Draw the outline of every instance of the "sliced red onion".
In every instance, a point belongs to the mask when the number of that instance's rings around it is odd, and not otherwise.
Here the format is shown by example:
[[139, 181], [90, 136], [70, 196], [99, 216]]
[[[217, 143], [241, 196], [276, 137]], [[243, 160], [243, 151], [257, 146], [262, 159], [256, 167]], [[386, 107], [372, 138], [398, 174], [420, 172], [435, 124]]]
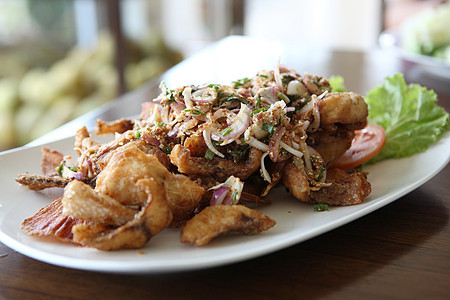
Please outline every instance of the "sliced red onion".
[[271, 177], [267, 170], [265, 166], [264, 160], [267, 155], [269, 155], [269, 152], [266, 152], [262, 155], [261, 160], [261, 170], [264, 180], [265, 180], [270, 183], [272, 182]]
[[222, 158], [224, 158], [224, 155], [216, 149], [212, 143], [211, 139], [211, 135], [210, 128], [207, 126], [206, 126], [203, 131], [203, 136], [206, 144], [208, 148], [209, 149], [216, 155]]
[[286, 131], [286, 128], [280, 125], [272, 136], [269, 143], [269, 155], [271, 159], [273, 162], [277, 162], [279, 158], [280, 143], [282, 137]]
[[[303, 153], [293, 147], [292, 147], [285, 143], [281, 141], [280, 144], [281, 147], [290, 153], [297, 157], [301, 158], [303, 155]], [[293, 145], [294, 147], [294, 142]], [[297, 145], [298, 147], [298, 144]]]
[[284, 110], [286, 110], [286, 112], [291, 112], [295, 111], [295, 107], [288, 107]]
[[210, 190], [215, 190], [213, 197], [211, 201], [211, 205], [215, 205], [219, 204], [226, 205], [231, 205], [236, 204], [239, 202], [242, 192], [244, 184], [239, 178], [234, 176], [230, 176], [226, 181], [209, 189]]
[[270, 104], [273, 104], [279, 100], [277, 96], [276, 89], [273, 87], [265, 87], [267, 88], [263, 88], [259, 89], [258, 93]]
[[144, 140], [148, 143], [155, 146], [159, 146], [161, 142], [156, 139], [152, 137], [146, 132], [143, 132], [141, 136], [143, 140]]
[[210, 103], [216, 99], [217, 97], [217, 92], [212, 88], [204, 88], [200, 89], [191, 94], [191, 100], [200, 103]]
[[227, 128], [229, 128], [229, 133], [224, 136], [217, 134], [214, 135], [214, 138], [225, 142], [220, 145], [225, 145], [231, 143], [237, 139], [248, 127], [250, 123], [250, 118], [251, 110], [245, 105], [241, 102], [241, 108], [238, 114], [231, 121], [231, 125]]
[[230, 190], [230, 188], [226, 186], [221, 186], [215, 190], [213, 196], [211, 200], [210, 205], [218, 205], [222, 204], [225, 198], [229, 192]]
[[190, 87], [185, 87], [182, 93], [184, 99], [184, 103], [187, 108], [191, 108], [193, 107], [193, 103], [191, 99], [191, 94], [192, 88]]
[[251, 136], [247, 142], [247, 143], [253, 147], [260, 150], [264, 152], [267, 152], [269, 150], [269, 146], [256, 139], [252, 137]]
[[73, 179], [78, 180], [82, 180], [83, 178], [83, 174], [80, 172], [73, 172], [72, 177]]
[[274, 71], [274, 77], [276, 85], [279, 91], [282, 93], [284, 92], [284, 87], [281, 80], [280, 69], [280, 59], [278, 59]]

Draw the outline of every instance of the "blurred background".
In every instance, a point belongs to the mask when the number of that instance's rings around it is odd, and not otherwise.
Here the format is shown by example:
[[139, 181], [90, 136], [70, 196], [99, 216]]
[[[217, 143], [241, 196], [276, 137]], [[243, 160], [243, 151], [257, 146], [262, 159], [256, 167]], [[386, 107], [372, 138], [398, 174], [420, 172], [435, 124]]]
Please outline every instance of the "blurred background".
[[317, 46], [356, 51], [366, 51], [377, 47], [378, 36], [384, 30], [401, 26], [404, 20], [430, 7], [434, 7], [446, 1], [376, 0], [276, 0], [58, 0], [0, 0], [0, 150], [20, 146], [85, 113], [116, 98], [121, 94], [134, 89], [186, 58], [212, 43], [230, 35], [242, 35], [267, 39], [283, 42], [296, 41]]

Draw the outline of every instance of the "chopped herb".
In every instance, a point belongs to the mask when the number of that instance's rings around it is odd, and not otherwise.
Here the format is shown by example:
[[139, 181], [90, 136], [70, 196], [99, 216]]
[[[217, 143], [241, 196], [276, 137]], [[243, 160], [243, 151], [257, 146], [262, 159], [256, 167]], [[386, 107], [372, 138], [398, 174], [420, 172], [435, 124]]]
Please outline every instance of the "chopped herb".
[[77, 170], [77, 167], [75, 166], [71, 166], [69, 169], [74, 172], [78, 171]]
[[208, 148], [204, 156], [209, 160], [212, 160], [215, 155], [214, 152], [213, 152], [209, 149]]
[[270, 107], [262, 107], [262, 108], [255, 110], [253, 112], [252, 111], [250, 115], [251, 117], [255, 114], [259, 113], [263, 111], [267, 111]]
[[251, 147], [249, 144], [242, 144], [244, 145], [240, 145], [237, 149], [231, 150], [229, 150], [229, 155], [230, 153], [233, 157], [233, 160], [237, 163], [241, 162], [245, 157]]
[[232, 202], [233, 204], [236, 203], [237, 199], [237, 195], [238, 193], [239, 192], [235, 191], [234, 190], [232, 198]]
[[275, 126], [272, 125], [268, 123], [263, 123], [262, 125], [262, 129], [268, 132], [272, 135], [275, 131]]
[[141, 133], [140, 130], [136, 130], [135, 133], [135, 138], [138, 139], [141, 137]]
[[232, 128], [230, 127], [228, 127], [224, 129], [220, 132], [220, 135], [225, 136], [229, 134], [232, 130]]
[[162, 127], [166, 124], [163, 122], [159, 122], [155, 121], [154, 124], [157, 126]]
[[258, 107], [261, 101], [261, 96], [258, 96], [256, 100], [255, 107], [255, 108]]
[[169, 146], [167, 146], [160, 149], [166, 154], [170, 154], [172, 150], [173, 149]]
[[209, 84], [208, 87], [211, 88], [215, 88], [213, 89], [217, 92], [219, 92], [220, 88], [220, 85], [218, 84]]
[[266, 78], [267, 80], [268, 76], [267, 75], [261, 74], [257, 74], [257, 76], [264, 78]]
[[314, 211], [318, 211], [320, 212], [324, 211], [328, 211], [328, 205], [326, 204], [315, 204], [314, 207]]
[[232, 82], [236, 88], [239, 87], [240, 87], [251, 81], [251, 79], [250, 79], [246, 77], [247, 78], [238, 79], [240, 80], [234, 81]]
[[64, 160], [56, 169], [57, 173], [61, 176], [62, 176], [62, 172], [64, 165]]
[[185, 109], [185, 112], [189, 112], [193, 114], [194, 115], [198, 115], [203, 114], [201, 115], [205, 115], [207, 114], [197, 109]]

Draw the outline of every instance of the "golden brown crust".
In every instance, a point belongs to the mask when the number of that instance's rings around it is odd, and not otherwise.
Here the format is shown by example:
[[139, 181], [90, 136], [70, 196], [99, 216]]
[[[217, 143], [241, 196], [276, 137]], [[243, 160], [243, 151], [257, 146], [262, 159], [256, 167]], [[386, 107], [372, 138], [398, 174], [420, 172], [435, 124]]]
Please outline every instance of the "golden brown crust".
[[216, 205], [207, 207], [193, 218], [187, 222], [181, 233], [181, 242], [188, 243], [197, 246], [202, 246], [208, 243], [215, 237], [230, 232], [237, 232], [249, 235], [258, 233], [265, 231], [274, 226], [276, 222], [267, 216], [255, 210], [253, 210], [242, 205]]
[[358, 172], [356, 172], [349, 174], [340, 169], [335, 168], [328, 170], [326, 183], [331, 183], [331, 185], [327, 187], [323, 187], [318, 191], [311, 192], [310, 197], [314, 203], [321, 203], [331, 205], [345, 206], [359, 204], [371, 193], [371, 186], [365, 175]]

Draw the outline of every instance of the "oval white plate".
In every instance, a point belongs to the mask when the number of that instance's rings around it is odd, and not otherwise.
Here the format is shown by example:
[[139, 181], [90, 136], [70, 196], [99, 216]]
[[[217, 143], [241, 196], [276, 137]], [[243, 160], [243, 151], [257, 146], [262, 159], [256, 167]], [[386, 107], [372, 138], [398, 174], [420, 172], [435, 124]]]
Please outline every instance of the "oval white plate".
[[[105, 252], [28, 236], [18, 228], [24, 219], [33, 215], [42, 207], [63, 193], [57, 189], [44, 192], [35, 192], [21, 186], [14, 181], [17, 174], [26, 172], [40, 174], [40, 162], [41, 156], [40, 147], [24, 148], [0, 153], [0, 188], [2, 192], [0, 197], [0, 240], [6, 245], [29, 257], [51, 264], [77, 269], [106, 272], [127, 273], [148, 273], [190, 270], [218, 266], [241, 261], [270, 253], [309, 239], [348, 223], [392, 202], [423, 184], [448, 164], [450, 157], [450, 132], [425, 152], [403, 159], [384, 161], [367, 168], [372, 186], [372, 194], [361, 205], [346, 207], [331, 207], [328, 212], [314, 212], [311, 205], [301, 203], [285, 192], [283, 188], [278, 188], [269, 196], [274, 200], [271, 205], [261, 207], [258, 209], [278, 222], [276, 226], [264, 233], [252, 236], [229, 235], [217, 238], [205, 247], [199, 248], [184, 244], [179, 241], [179, 230], [167, 229], [153, 239], [141, 250], [125, 250], [113, 252]], [[73, 137], [48, 144], [50, 148], [57, 149], [67, 154], [72, 153]]]

